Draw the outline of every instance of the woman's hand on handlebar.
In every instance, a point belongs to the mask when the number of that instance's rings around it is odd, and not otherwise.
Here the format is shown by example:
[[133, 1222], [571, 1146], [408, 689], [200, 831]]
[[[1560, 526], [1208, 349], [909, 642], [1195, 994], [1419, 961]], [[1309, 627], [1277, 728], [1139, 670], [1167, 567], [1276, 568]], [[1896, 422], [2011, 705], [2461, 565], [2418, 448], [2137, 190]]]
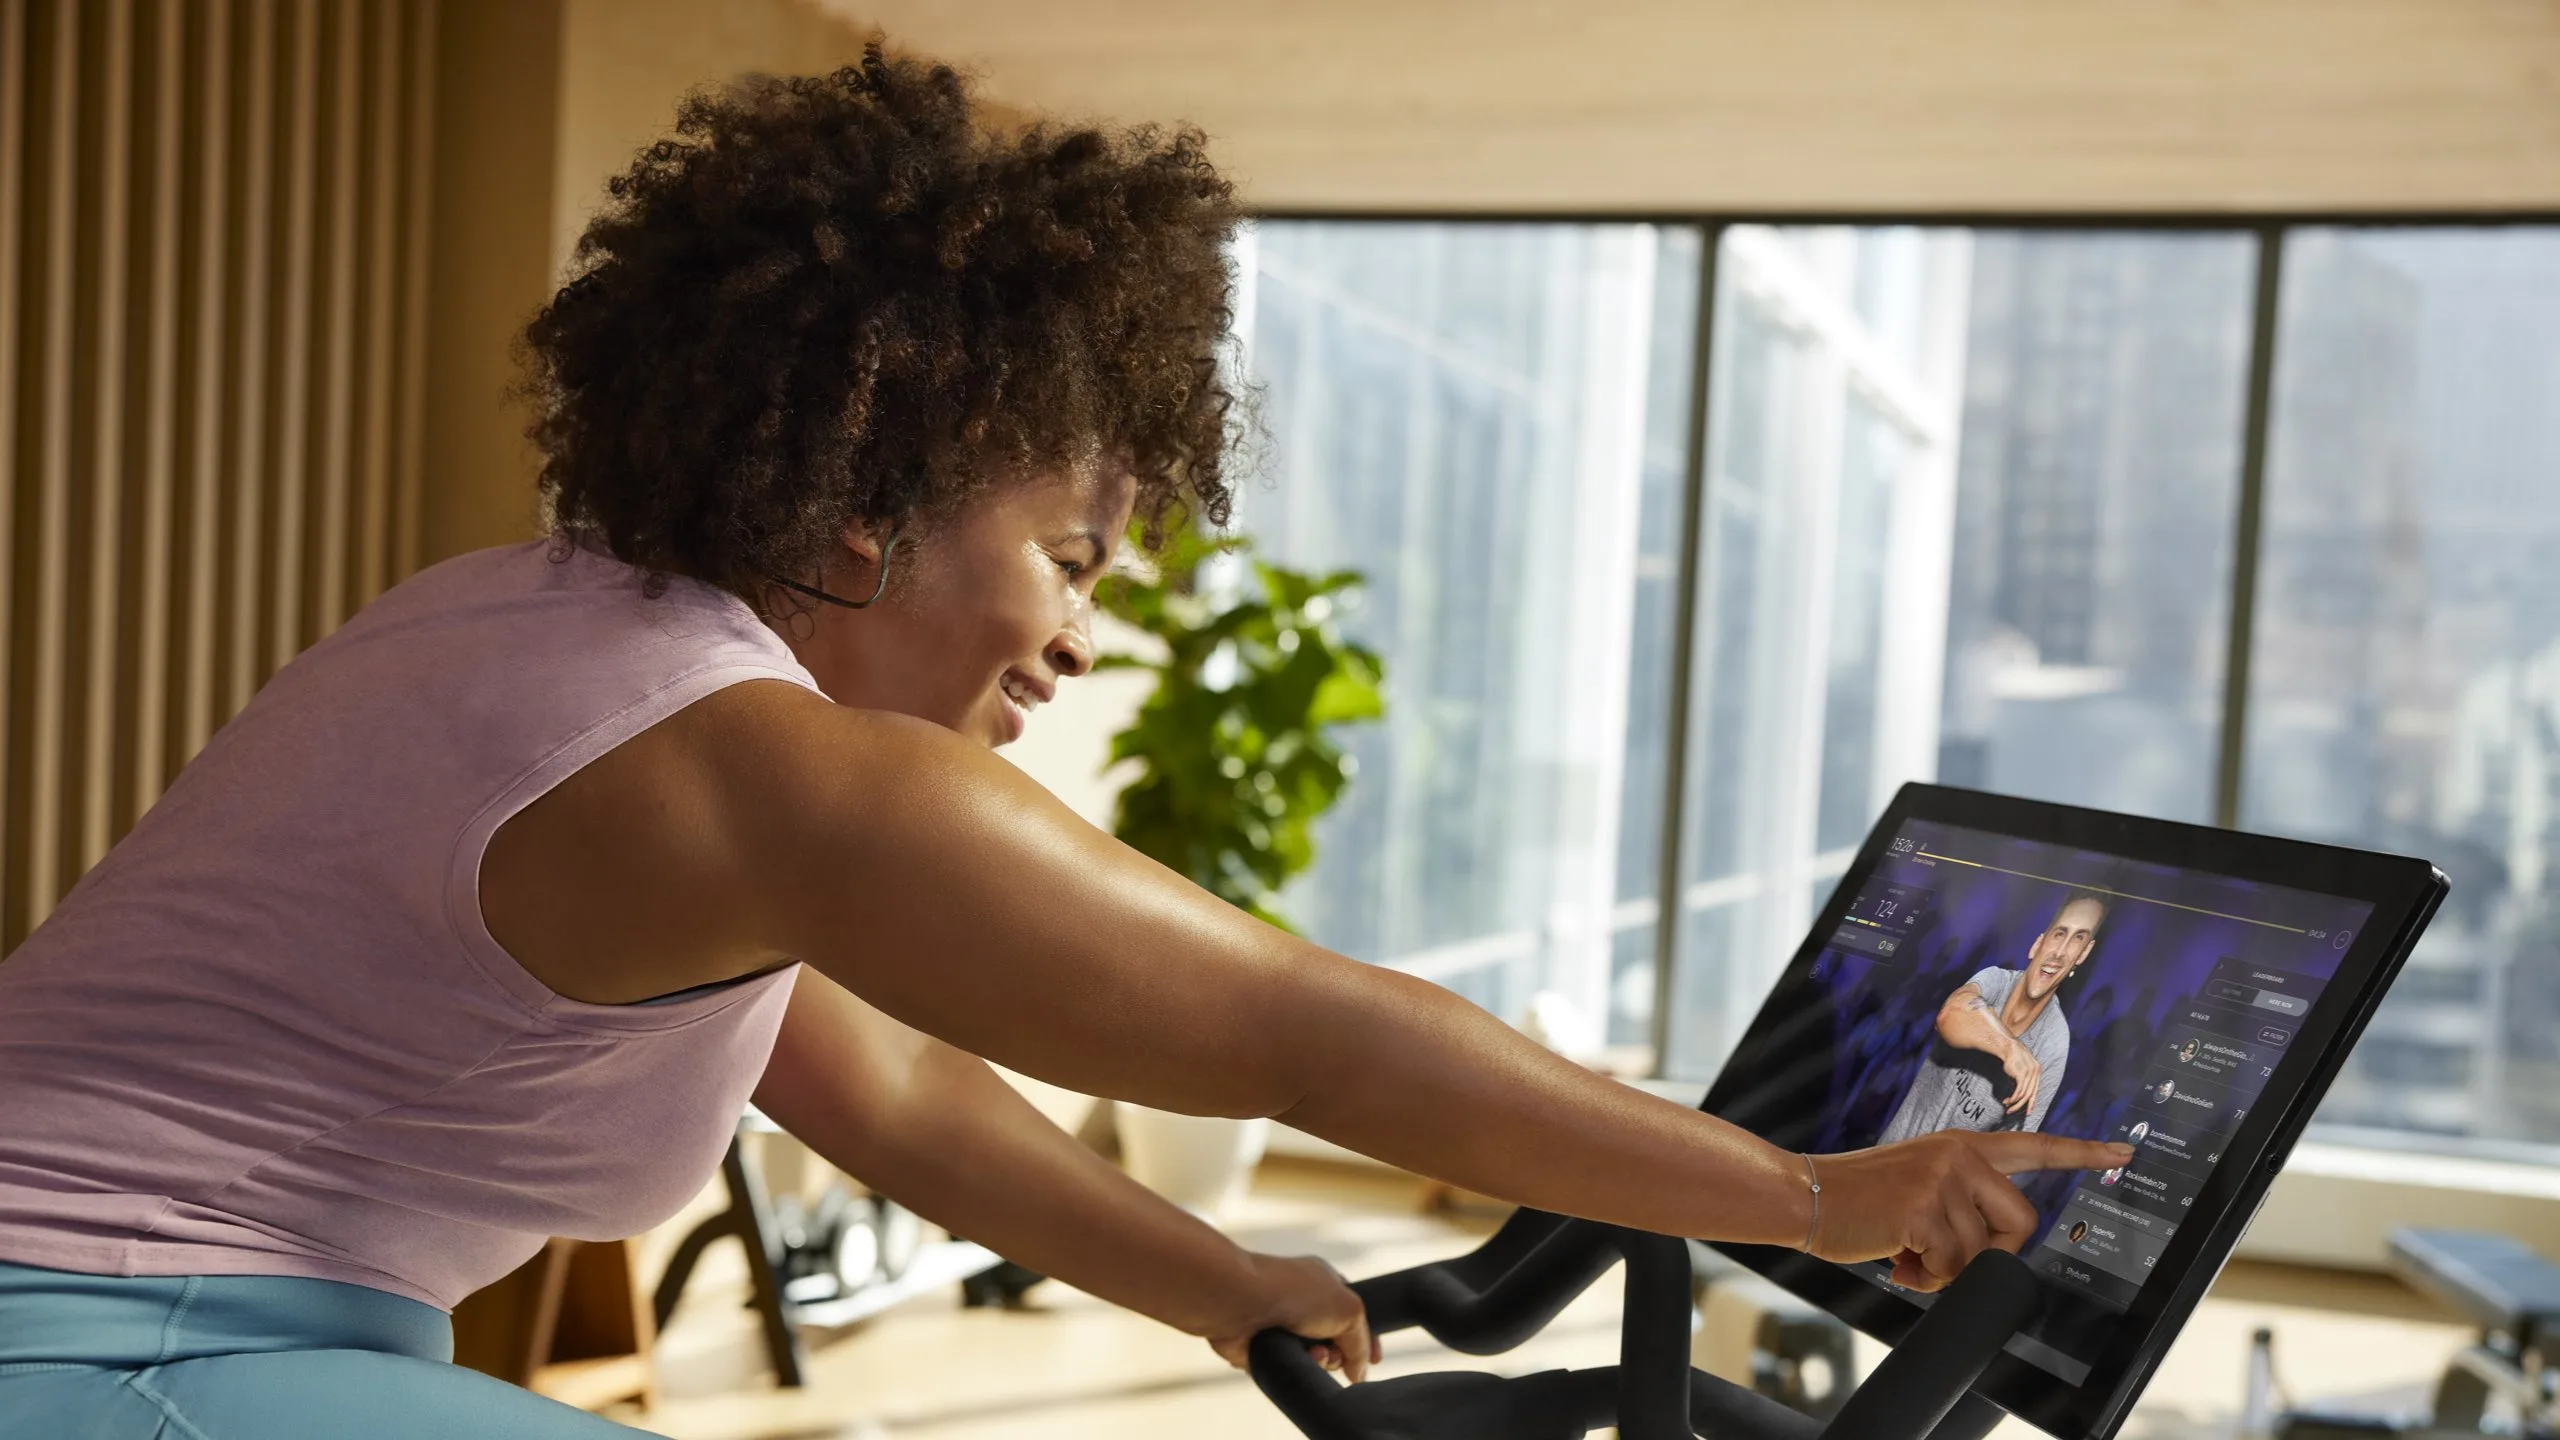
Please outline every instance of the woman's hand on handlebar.
[[1887, 1146], [1813, 1158], [1821, 1186], [1817, 1223], [1809, 1249], [1821, 1258], [1844, 1264], [1891, 1258], [1895, 1284], [1930, 1292], [1951, 1282], [1979, 1251], [1995, 1247], [2016, 1253], [2033, 1234], [2039, 1216], [2008, 1176], [2053, 1169], [2107, 1169], [2127, 1163], [2132, 1147], [2035, 1133], [1942, 1131]]
[[1380, 1358], [1381, 1348], [1369, 1328], [1363, 1303], [1331, 1265], [1316, 1256], [1287, 1257], [1253, 1254], [1251, 1260], [1264, 1279], [1268, 1303], [1239, 1333], [1210, 1335], [1211, 1347], [1233, 1367], [1246, 1368], [1248, 1342], [1262, 1329], [1279, 1327], [1312, 1342], [1310, 1353], [1325, 1369], [1341, 1371], [1352, 1383], [1363, 1379], [1370, 1364]]

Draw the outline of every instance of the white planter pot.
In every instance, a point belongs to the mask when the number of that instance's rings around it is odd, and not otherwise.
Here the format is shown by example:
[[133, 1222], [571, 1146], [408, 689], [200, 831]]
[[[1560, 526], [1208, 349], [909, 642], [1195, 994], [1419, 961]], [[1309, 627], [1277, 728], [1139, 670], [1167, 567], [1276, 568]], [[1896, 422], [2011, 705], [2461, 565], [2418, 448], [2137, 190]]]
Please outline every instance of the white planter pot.
[[1115, 1107], [1115, 1120], [1123, 1162], [1131, 1176], [1163, 1197], [1207, 1219], [1215, 1220], [1244, 1193], [1254, 1168], [1267, 1148], [1270, 1120], [1190, 1116], [1120, 1104]]

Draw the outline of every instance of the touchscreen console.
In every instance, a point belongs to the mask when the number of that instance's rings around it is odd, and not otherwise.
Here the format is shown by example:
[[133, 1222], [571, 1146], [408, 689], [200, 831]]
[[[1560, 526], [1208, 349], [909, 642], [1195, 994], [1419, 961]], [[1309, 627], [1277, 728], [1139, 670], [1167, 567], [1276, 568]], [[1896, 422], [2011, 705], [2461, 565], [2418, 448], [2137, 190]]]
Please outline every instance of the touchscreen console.
[[[2042, 1221], [2023, 1254], [2051, 1291], [2045, 1310], [2010, 1342], [2009, 1355], [2041, 1376], [2012, 1375], [2003, 1404], [2066, 1432], [2157, 1358], [2142, 1351], [2172, 1303], [2173, 1273], [2204, 1267], [2182, 1302], [2189, 1305], [2229, 1248], [2310, 1106], [2441, 892], [2441, 878], [2421, 863], [1912, 786], [1880, 824], [1706, 1102], [1707, 1107], [1796, 1150], [1836, 1153], [1944, 1129], [2041, 1131], [2132, 1144], [2135, 1158], [2117, 1171], [2016, 1176]], [[1892, 1286], [1886, 1263], [1848, 1268], [1765, 1254], [1754, 1265], [1887, 1338], [1929, 1299]]]
[[[2038, 1271], [2104, 1310], [2124, 1309], [2187, 1214], [2372, 905], [1917, 820], [1900, 828], [1815, 965], [1812, 979], [1831, 993], [1842, 1031], [1834, 1051], [1838, 1085], [1819, 1149], [1848, 1150], [1939, 1129], [2038, 1130], [2133, 1144], [2137, 1158], [2118, 1171], [2027, 1177], [2023, 1186], [2047, 1223], [2026, 1254]], [[2086, 1366], [2053, 1354], [2046, 1364], [2076, 1381]]]

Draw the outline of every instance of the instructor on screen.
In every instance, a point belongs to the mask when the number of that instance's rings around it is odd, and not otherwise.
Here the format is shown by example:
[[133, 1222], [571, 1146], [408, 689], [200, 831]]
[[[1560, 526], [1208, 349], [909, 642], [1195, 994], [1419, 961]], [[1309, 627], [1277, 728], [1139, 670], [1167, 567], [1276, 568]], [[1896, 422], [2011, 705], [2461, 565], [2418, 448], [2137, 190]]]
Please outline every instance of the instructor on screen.
[[1935, 1023], [1936, 1042], [1878, 1143], [1888, 1143], [1942, 1130], [2040, 1130], [2052, 1097], [2044, 1077], [2060, 1075], [2069, 1057], [2070, 1029], [2055, 1000], [2060, 987], [2087, 958], [2106, 915], [2106, 902], [2092, 893], [2069, 894], [2030, 947], [2023, 969], [1985, 967], [1942, 1004]]

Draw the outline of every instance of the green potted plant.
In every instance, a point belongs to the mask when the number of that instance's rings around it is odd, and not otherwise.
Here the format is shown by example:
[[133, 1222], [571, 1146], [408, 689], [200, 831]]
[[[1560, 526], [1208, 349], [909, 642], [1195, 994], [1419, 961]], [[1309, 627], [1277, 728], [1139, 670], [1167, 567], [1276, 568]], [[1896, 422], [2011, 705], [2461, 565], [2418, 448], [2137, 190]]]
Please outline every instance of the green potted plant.
[[[1313, 826], [1338, 800], [1356, 767], [1335, 738], [1336, 727], [1378, 719], [1384, 713], [1383, 666], [1377, 654], [1344, 638], [1338, 621], [1357, 600], [1363, 577], [1353, 570], [1314, 575], [1255, 559], [1247, 539], [1181, 526], [1156, 554], [1153, 574], [1116, 577], [1102, 589], [1101, 608], [1154, 642], [1148, 654], [1113, 653], [1097, 667], [1151, 671], [1156, 686], [1130, 723], [1112, 738], [1111, 759], [1134, 767], [1114, 810], [1116, 837], [1267, 923], [1293, 929], [1276, 907], [1280, 892], [1314, 860]], [[1138, 1180], [1195, 1212], [1213, 1216], [1239, 1193], [1268, 1140], [1269, 1121], [1179, 1115], [1120, 1104], [1113, 1114], [1123, 1160]]]

